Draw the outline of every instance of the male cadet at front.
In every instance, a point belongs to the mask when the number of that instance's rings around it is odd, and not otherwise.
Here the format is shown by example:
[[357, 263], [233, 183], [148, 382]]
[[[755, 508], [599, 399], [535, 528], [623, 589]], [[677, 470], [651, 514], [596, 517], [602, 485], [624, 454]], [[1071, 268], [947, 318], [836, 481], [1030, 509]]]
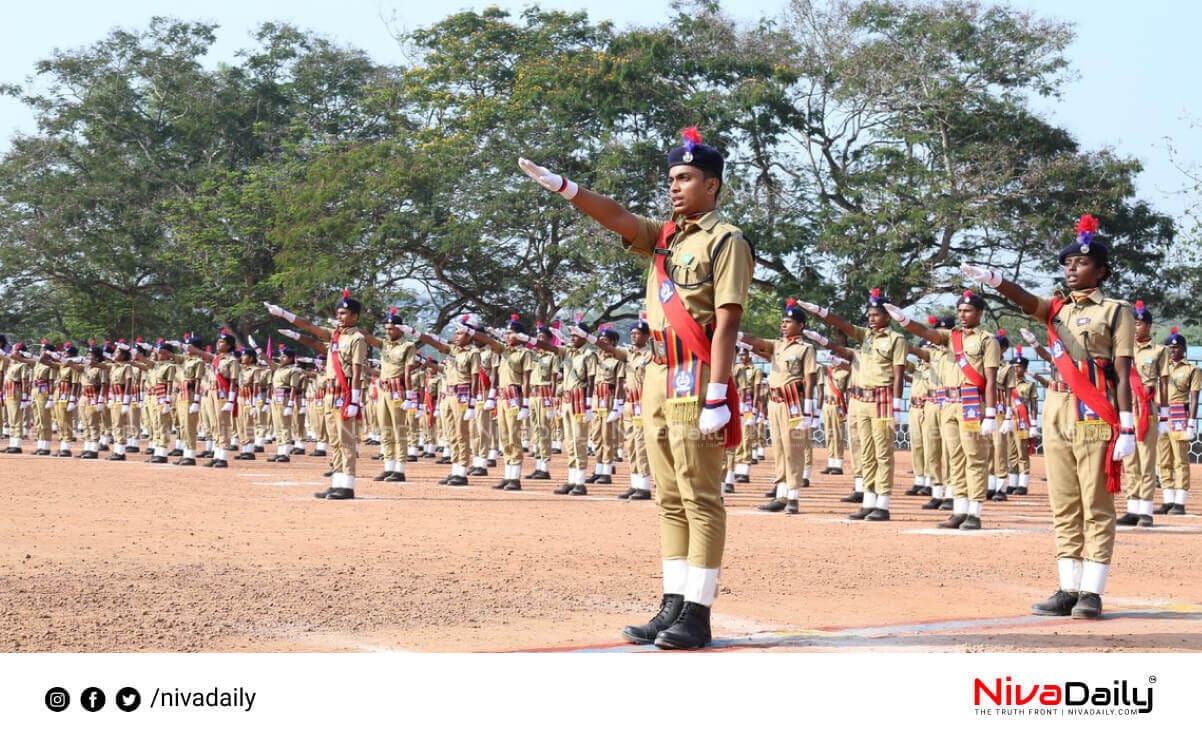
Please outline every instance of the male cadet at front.
[[331, 467], [333, 471], [331, 488], [315, 493], [315, 497], [331, 500], [353, 499], [355, 495], [356, 449], [362, 402], [362, 378], [366, 373], [368, 345], [363, 333], [357, 326], [362, 312], [362, 304], [350, 296], [350, 292], [344, 289], [336, 310], [336, 326], [332, 329], [321, 328], [278, 306], [265, 303], [270, 313], [285, 320], [304, 331], [328, 343], [326, 366], [330, 371], [328, 380], [333, 389], [333, 404], [325, 411], [331, 440]]
[[1099, 222], [1087, 213], [1078, 221], [1077, 239], [1057, 254], [1069, 293], [1041, 299], [990, 269], [968, 265], [960, 267], [968, 278], [988, 284], [1030, 316], [1046, 323], [1050, 355], [1061, 378], [1048, 389], [1043, 414], [1044, 445], [1060, 587], [1050, 598], [1031, 607], [1034, 614], [1093, 619], [1101, 617], [1103, 594], [1114, 547], [1116, 528], [1114, 494], [1121, 490], [1122, 462], [1136, 451], [1130, 380], [1134, 343], [1134, 321], [1129, 304], [1103, 296], [1101, 285], [1110, 275], [1108, 244], [1096, 234]]
[[716, 597], [725, 541], [725, 511], [721, 501], [723, 448], [736, 446], [740, 437], [738, 398], [730, 378], [737, 335], [754, 268], [751, 246], [735, 226], [721, 221], [716, 211], [723, 175], [724, 159], [717, 149], [702, 143], [695, 126], [684, 131], [685, 144], [670, 151], [666, 162], [673, 217], [668, 222], [637, 217], [612, 199], [579, 187], [570, 180], [523, 159], [519, 164], [528, 175], [619, 235], [631, 251], [652, 258], [653, 268], [648, 273], [646, 304], [654, 357], [645, 372], [643, 395], [644, 426], [660, 521], [663, 591], [660, 612], [646, 624], [624, 628], [623, 635], [632, 642], [681, 649], [701, 648], [711, 642], [710, 607]]

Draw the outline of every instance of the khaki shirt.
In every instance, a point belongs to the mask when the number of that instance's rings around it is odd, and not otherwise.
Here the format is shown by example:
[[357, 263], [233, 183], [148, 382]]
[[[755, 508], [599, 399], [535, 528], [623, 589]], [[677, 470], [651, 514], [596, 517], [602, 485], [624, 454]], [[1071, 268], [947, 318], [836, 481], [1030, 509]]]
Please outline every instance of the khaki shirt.
[[852, 376], [851, 366], [844, 364], [827, 366], [827, 373], [822, 375], [823, 393], [824, 404], [839, 405], [835, 392], [836, 388], [842, 394], [845, 404], [847, 400], [847, 392]]
[[627, 395], [633, 393], [641, 393], [644, 380], [646, 367], [652, 360], [652, 351], [649, 344], [641, 348], [627, 351], [627, 358], [625, 366], [625, 374], [624, 385]]
[[624, 244], [631, 252], [654, 259], [648, 270], [646, 294], [647, 320], [651, 332], [660, 332], [669, 327], [661, 302], [675, 292], [693, 319], [703, 327], [713, 322], [717, 308], [726, 305], [743, 306], [746, 301], [754, 269], [751, 247], [737, 227], [721, 221], [716, 211], [712, 211], [695, 220], [676, 218], [677, 231], [669, 241], [668, 248], [671, 252], [665, 259], [665, 269], [673, 285], [662, 287], [656, 276], [654, 253], [664, 221], [640, 218], [638, 233], [633, 240]]
[[160, 361], [155, 363], [148, 372], [146, 376], [146, 382], [151, 389], [158, 385], [168, 385], [167, 392], [171, 391], [169, 386], [175, 381], [179, 368], [174, 362], [164, 362]]
[[567, 392], [579, 389], [589, 389], [590, 382], [596, 376], [597, 360], [597, 353], [587, 347], [577, 349], [569, 347], [565, 349], [563, 360], [563, 391]]
[[606, 352], [602, 351], [597, 356], [596, 375], [594, 380], [596, 384], [607, 384], [616, 386], [618, 379], [625, 375], [624, 363], [616, 357]]
[[892, 387], [894, 380], [894, 366], [906, 366], [907, 350], [906, 341], [902, 335], [887, 328], [880, 331], [874, 331], [866, 327], [854, 326], [854, 340], [861, 342], [852, 367], [856, 369], [857, 377], [856, 386], [868, 388]]
[[481, 367], [481, 361], [478, 349], [470, 345], [463, 347], [451, 345], [446, 355], [443, 366], [444, 370], [445, 384], [449, 386], [454, 385], [472, 384]]
[[[1001, 348], [994, 334], [979, 327], [963, 330], [962, 342], [964, 356], [973, 369], [984, 378], [986, 369], [998, 369], [1001, 364]], [[935, 330], [941, 337], [943, 346], [947, 349], [947, 356], [951, 370], [945, 366], [944, 379], [946, 386], [959, 386], [969, 384], [968, 379], [960, 368], [952, 348], [952, 331], [943, 329]]]
[[534, 360], [534, 354], [528, 349], [522, 346], [518, 346], [514, 348], [507, 348], [501, 353], [498, 376], [499, 384], [503, 389], [512, 385], [525, 386], [525, 375], [532, 372], [535, 365]]
[[1169, 403], [1188, 404], [1193, 401], [1193, 396], [1202, 389], [1202, 370], [1191, 363], [1184, 360], [1180, 362], [1170, 362], [1168, 371], [1169, 381], [1168, 387], [1169, 397]]
[[[354, 326], [331, 331], [331, 340], [329, 345], [325, 364], [327, 380], [338, 383], [338, 376], [335, 370], [334, 354], [337, 354], [342, 371], [348, 385], [353, 385], [352, 372], [352, 367], [358, 365], [362, 368], [361, 375], [361, 384], [368, 376], [366, 369], [368, 353], [368, 346], [365, 336], [360, 328]], [[337, 342], [333, 341], [336, 333]]]
[[778, 339], [773, 342], [773, 347], [768, 381], [770, 388], [780, 388], [793, 382], [804, 382], [810, 374], [815, 374], [817, 370], [816, 357], [812, 346], [798, 338], [791, 339]]
[[555, 378], [559, 365], [559, 357], [555, 352], [542, 350], [533, 351], [533, 362], [530, 382], [531, 386], [554, 386]]
[[[1099, 288], [1091, 291], [1076, 293], [1076, 299], [1071, 295], [1052, 324], [1070, 358], [1079, 361], [1087, 357], [1113, 360], [1119, 357], [1134, 357], [1134, 319], [1127, 302], [1106, 298]], [[1051, 298], [1040, 298], [1034, 316], [1043, 321], [1047, 320], [1051, 304]]]
[[910, 389], [910, 397], [911, 401], [917, 398], [926, 398], [930, 392], [929, 377], [930, 362], [919, 360], [912, 373], [912, 381]]
[[1167, 377], [1169, 373], [1169, 356], [1167, 347], [1161, 344], [1156, 344], [1150, 340], [1145, 343], [1135, 342], [1134, 349], [1134, 362], [1142, 384], [1146, 387], [1155, 387], [1155, 394], [1159, 394], [1159, 381], [1161, 377]]
[[93, 387], [92, 394], [98, 396], [101, 394], [103, 386], [107, 384], [108, 379], [106, 370], [97, 365], [91, 365], [84, 368], [81, 372], [81, 384], [85, 387]]
[[403, 339], [394, 341], [384, 337], [381, 341], [380, 351], [381, 365], [380, 378], [385, 380], [404, 379], [407, 368], [415, 363], [416, 345], [411, 341]]

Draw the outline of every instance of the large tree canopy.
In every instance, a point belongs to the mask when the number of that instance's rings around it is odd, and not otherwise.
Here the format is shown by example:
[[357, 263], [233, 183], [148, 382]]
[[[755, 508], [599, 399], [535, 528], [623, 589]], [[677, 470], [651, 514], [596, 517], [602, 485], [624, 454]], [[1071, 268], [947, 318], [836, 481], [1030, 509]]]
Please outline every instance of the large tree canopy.
[[25, 335], [93, 336], [201, 331], [226, 324], [244, 334], [268, 325], [260, 303], [272, 300], [326, 318], [337, 289], [350, 287], [376, 315], [392, 304], [431, 327], [467, 310], [496, 323], [511, 312], [542, 321], [577, 310], [603, 322], [632, 319], [640, 309], [645, 264], [626, 256], [618, 240], [530, 182], [515, 167], [519, 155], [541, 162], [650, 216], [667, 216], [663, 155], [691, 123], [728, 154], [722, 209], [752, 239], [758, 263], [747, 325], [771, 334], [784, 296], [812, 299], [856, 316], [868, 289], [879, 286], [899, 304], [935, 305], [961, 286], [960, 262], [988, 264], [1029, 286], [1049, 289], [1056, 275], [1054, 255], [1082, 211], [1095, 213], [1116, 247], [1115, 295], [1142, 298], [1166, 318], [1182, 312], [1180, 279], [1158, 269], [1174, 241], [1175, 225], [1135, 193], [1139, 162], [1112, 151], [1087, 151], [1069, 133], [1032, 111], [1031, 96], [1056, 96], [1072, 73], [1063, 52], [1073, 38], [1069, 26], [1014, 9], [959, 0], [915, 4], [884, 0], [798, 0], [780, 17], [741, 27], [705, 0], [675, 6], [675, 16], [658, 27], [619, 29], [583, 14], [541, 10], [460, 12], [401, 37], [411, 63], [395, 67], [286, 24], [263, 23], [249, 48], [214, 67], [203, 62], [219, 31], [211, 25], [156, 18], [142, 31], [116, 31], [88, 48], [59, 52], [38, 64], [29, 89], [5, 87], [37, 113], [37, 131], [14, 139], [0, 164], [0, 327]]

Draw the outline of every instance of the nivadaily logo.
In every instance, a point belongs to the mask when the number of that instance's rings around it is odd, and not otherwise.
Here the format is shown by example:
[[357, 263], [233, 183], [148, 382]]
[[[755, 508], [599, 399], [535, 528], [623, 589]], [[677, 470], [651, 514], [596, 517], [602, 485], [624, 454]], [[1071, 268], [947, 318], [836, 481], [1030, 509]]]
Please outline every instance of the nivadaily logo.
[[1126, 680], [1116, 680], [1107, 685], [1098, 685], [1080, 681], [1065, 681], [1049, 683], [1031, 683], [1015, 682], [1010, 676], [987, 679], [975, 678], [973, 688], [974, 707], [996, 707], [1004, 714], [1053, 714], [1090, 716], [1107, 715], [1145, 714], [1153, 711], [1155, 675], [1147, 677], [1146, 685], [1138, 685]]

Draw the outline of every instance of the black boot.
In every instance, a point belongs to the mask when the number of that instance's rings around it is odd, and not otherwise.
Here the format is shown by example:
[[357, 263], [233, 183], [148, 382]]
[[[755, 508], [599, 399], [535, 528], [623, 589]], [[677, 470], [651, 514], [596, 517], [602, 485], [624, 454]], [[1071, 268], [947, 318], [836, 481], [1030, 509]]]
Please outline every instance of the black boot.
[[681, 649], [688, 650], [702, 648], [711, 643], [712, 637], [710, 623], [711, 608], [697, 603], [686, 601], [676, 622], [656, 636], [655, 645], [662, 649]]
[[405, 473], [400, 472], [396, 471], [391, 471], [386, 481], [389, 482], [406, 482], [406, 477]]
[[1078, 600], [1079, 593], [1075, 591], [1066, 591], [1062, 589], [1057, 591], [1045, 601], [1032, 605], [1032, 613], [1041, 616], [1069, 616]]
[[1100, 618], [1102, 611], [1101, 595], [1091, 592], [1081, 591], [1078, 596], [1077, 600], [1071, 611], [1071, 617], [1075, 619], [1096, 619]]
[[673, 625], [681, 613], [684, 603], [683, 595], [677, 594], [663, 594], [659, 611], [648, 623], [641, 625], [633, 625], [623, 628], [622, 633], [623, 637], [633, 644], [650, 644], [654, 642], [658, 634]]
[[863, 491], [856, 491], [840, 499], [841, 502], [854, 503], [863, 503]]
[[1129, 512], [1116, 520], [1116, 525], [1123, 526], [1134, 526], [1138, 524], [1140, 515]]

